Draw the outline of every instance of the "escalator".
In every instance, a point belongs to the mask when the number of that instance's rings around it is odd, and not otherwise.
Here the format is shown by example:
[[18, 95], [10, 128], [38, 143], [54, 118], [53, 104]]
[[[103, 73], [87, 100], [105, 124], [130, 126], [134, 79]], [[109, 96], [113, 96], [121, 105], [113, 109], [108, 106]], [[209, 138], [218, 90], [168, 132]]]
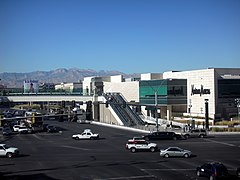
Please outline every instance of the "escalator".
[[122, 122], [124, 126], [132, 127], [142, 125], [144, 125], [144, 121], [139, 117], [139, 115], [134, 112], [127, 103], [123, 96], [119, 93], [108, 93], [103, 95], [106, 98], [107, 102], [117, 115], [118, 117]]

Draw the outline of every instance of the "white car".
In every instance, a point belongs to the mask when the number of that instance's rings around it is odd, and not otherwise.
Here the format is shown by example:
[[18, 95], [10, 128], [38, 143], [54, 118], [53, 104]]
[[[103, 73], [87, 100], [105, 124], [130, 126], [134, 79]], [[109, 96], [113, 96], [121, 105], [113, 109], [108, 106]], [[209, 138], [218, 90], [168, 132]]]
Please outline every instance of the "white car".
[[6, 156], [10, 158], [14, 156], [16, 156], [20, 153], [19, 152], [18, 148], [12, 147], [10, 147], [5, 144], [0, 144], [0, 156]]
[[83, 139], [98, 139], [99, 138], [99, 134], [96, 134], [90, 131], [92, 130], [88, 129], [85, 129], [83, 133], [79, 134], [72, 135], [72, 138], [76, 140]]
[[16, 132], [18, 132], [20, 125], [14, 125], [13, 127], [13, 131]]
[[25, 126], [19, 126], [18, 131], [20, 133], [32, 133], [32, 129], [29, 128]]

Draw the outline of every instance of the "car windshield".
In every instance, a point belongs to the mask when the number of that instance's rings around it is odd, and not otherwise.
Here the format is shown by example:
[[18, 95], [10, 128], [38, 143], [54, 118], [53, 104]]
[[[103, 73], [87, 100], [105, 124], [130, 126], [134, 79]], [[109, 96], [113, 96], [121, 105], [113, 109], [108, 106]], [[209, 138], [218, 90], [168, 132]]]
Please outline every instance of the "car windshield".
[[7, 145], [3, 145], [4, 148], [6, 149], [11, 148]]
[[221, 164], [216, 166], [216, 171], [219, 172], [223, 172], [227, 171], [227, 168], [223, 165]]

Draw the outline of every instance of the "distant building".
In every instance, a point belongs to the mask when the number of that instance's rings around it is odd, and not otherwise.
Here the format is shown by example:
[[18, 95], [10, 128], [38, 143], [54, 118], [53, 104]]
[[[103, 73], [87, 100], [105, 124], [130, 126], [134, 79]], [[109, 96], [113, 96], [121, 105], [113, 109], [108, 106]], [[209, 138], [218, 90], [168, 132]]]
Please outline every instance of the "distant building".
[[82, 94], [83, 90], [82, 82], [68, 83], [64, 83], [64, 82], [60, 84], [56, 84], [55, 87], [56, 92], [58, 90], [63, 90], [65, 92], [71, 93], [75, 93]]
[[157, 102], [161, 118], [165, 118], [170, 119], [174, 116], [190, 116], [205, 117], [205, 103], [208, 102], [209, 117], [215, 119], [227, 118], [228, 119], [234, 116], [237, 116], [238, 110], [235, 104], [235, 99], [240, 98], [240, 68], [208, 68], [208, 69], [185, 71], [172, 71], [161, 73], [151, 73], [141, 74], [141, 79], [132, 79], [125, 80], [121, 75], [105, 77], [90, 77], [84, 78], [83, 85], [83, 92], [87, 95], [101, 95], [102, 93], [115, 92], [119, 92], [125, 97], [128, 102], [135, 102], [141, 104], [143, 113], [147, 115], [154, 116], [154, 106]]
[[40, 83], [39, 86], [39, 92], [51, 92], [55, 91], [55, 84], [53, 83]]

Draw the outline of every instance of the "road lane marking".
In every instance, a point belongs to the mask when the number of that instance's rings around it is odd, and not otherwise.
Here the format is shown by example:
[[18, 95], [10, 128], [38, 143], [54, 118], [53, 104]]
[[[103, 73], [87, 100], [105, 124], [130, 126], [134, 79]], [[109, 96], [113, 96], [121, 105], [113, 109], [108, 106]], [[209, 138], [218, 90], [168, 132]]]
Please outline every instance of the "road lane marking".
[[240, 147], [238, 146], [233, 144], [222, 142], [217, 141], [208, 139], [203, 139], [206, 141], [220, 144], [229, 146], [234, 147]]
[[156, 176], [152, 175], [147, 175], [143, 176], [136, 176], [122, 177], [109, 178], [99, 179], [93, 179], [96, 180], [115, 180], [130, 179], [135, 179], [150, 178], [156, 178]]
[[194, 171], [197, 169], [178, 169], [174, 168], [170, 168], [168, 169], [140, 169], [143, 171]]
[[91, 150], [86, 148], [81, 148], [72, 146], [62, 145], [61, 147], [69, 148], [73, 149], [82, 150], [86, 150], [84, 151]]
[[44, 139], [35, 134], [31, 134], [34, 135], [32, 136], [40, 140], [44, 140]]

